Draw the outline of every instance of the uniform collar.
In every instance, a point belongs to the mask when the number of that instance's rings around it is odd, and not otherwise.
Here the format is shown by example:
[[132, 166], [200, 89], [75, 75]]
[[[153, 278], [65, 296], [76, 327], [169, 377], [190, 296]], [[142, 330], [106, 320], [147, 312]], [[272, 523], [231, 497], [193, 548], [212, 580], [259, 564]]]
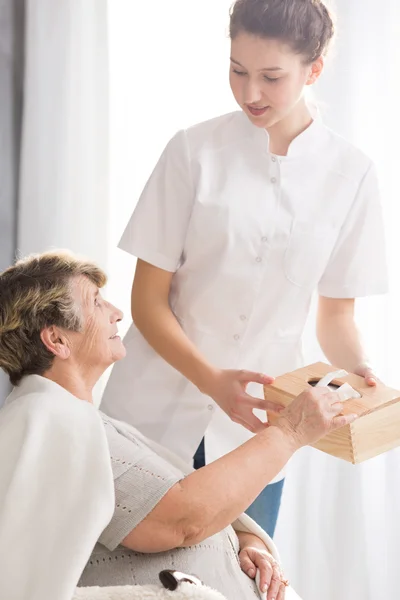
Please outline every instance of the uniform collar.
[[[287, 156], [279, 156], [279, 159], [283, 161], [295, 158], [300, 158], [306, 155], [314, 154], [320, 150], [326, 140], [327, 134], [327, 130], [324, 124], [319, 110], [316, 105], [309, 105], [310, 110], [313, 120], [309, 127], [295, 138], [290, 145]], [[253, 125], [243, 112], [244, 117], [253, 131], [255, 137], [262, 147], [264, 151], [267, 151], [270, 155], [269, 148], [269, 134], [265, 129], [261, 129]]]
[[292, 158], [299, 157], [305, 154], [315, 153], [320, 146], [321, 142], [324, 138], [324, 134], [326, 131], [319, 109], [316, 105], [310, 105], [309, 107], [313, 120], [309, 127], [293, 140], [289, 147], [287, 158]]

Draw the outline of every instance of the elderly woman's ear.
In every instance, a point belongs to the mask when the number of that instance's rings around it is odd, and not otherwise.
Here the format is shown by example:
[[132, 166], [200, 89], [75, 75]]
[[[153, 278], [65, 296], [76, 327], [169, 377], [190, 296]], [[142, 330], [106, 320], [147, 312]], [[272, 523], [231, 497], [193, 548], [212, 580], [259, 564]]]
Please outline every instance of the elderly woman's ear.
[[40, 338], [47, 349], [50, 352], [56, 357], [62, 360], [69, 359], [71, 352], [70, 344], [68, 338], [59, 328], [54, 326], [50, 326], [42, 330], [40, 334]]

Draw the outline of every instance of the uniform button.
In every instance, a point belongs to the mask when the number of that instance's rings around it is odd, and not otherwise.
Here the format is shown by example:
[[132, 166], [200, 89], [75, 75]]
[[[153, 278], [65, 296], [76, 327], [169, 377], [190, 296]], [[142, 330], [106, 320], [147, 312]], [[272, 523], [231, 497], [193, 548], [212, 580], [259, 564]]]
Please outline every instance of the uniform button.
[[240, 335], [236, 334], [233, 336], [235, 341], [238, 341], [240, 339]]
[[271, 179], [271, 183], [275, 184], [277, 181], [278, 180], [274, 177], [272, 178]]
[[257, 257], [256, 260], [257, 263], [261, 263], [262, 262], [262, 258], [261, 257]]
[[209, 404], [207, 408], [208, 408], [209, 411], [213, 411], [214, 409], [213, 405]]
[[264, 235], [261, 239], [262, 242], [267, 242], [268, 240], [269, 239], [265, 236]]
[[246, 317], [247, 319], [246, 315], [241, 315], [240, 318], [242, 321], [246, 321]]
[[275, 156], [272, 156], [271, 158], [272, 162], [276, 162], [276, 160], [277, 160]]

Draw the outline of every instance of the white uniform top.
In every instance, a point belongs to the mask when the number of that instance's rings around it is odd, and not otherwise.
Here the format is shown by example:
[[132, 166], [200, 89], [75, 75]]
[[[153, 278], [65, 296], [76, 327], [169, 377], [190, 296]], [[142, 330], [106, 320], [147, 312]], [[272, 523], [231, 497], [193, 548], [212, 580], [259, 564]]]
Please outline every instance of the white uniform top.
[[[317, 117], [308, 129], [294, 140], [285, 158], [269, 154], [269, 139], [266, 131], [253, 126], [243, 112], [235, 112], [179, 132], [168, 144], [146, 186], [118, 246], [137, 257], [162, 269], [173, 272], [170, 305], [186, 334], [211, 363], [222, 368], [243, 368], [275, 376], [302, 366], [301, 338], [313, 291], [331, 298], [350, 298], [387, 292], [387, 284], [382, 216], [375, 170], [370, 160], [360, 151], [331, 131]], [[102, 409], [111, 416], [131, 423], [146, 435], [189, 461], [206, 431], [207, 463], [232, 450], [252, 435], [242, 427], [232, 422], [219, 407], [161, 358], [133, 325], [126, 336], [127, 358], [115, 365], [104, 396]]]

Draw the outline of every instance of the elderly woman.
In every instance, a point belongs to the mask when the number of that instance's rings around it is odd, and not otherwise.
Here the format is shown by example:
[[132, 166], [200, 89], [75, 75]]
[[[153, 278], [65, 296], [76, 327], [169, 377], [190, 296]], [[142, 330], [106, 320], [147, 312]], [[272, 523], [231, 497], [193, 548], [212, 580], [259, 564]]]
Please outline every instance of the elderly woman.
[[[266, 402], [263, 407], [281, 413], [274, 426], [267, 427], [241, 447], [194, 473], [172, 454], [144, 438], [136, 429], [107, 417], [93, 406], [92, 389], [106, 368], [126, 354], [117, 330], [123, 314], [102, 297], [100, 290], [106, 282], [105, 274], [96, 266], [64, 252], [52, 252], [21, 260], [0, 275], [0, 364], [15, 387], [0, 414], [0, 495], [0, 557], [3, 574], [0, 583], [0, 597], [45, 600], [36, 590], [43, 589], [54, 599], [67, 599], [80, 577], [80, 585], [114, 585], [155, 583], [161, 570], [168, 568], [195, 574], [230, 600], [253, 600], [259, 596], [254, 580], [258, 568], [261, 575], [261, 587], [268, 590], [267, 600], [284, 600], [286, 584], [278, 563], [267, 550], [264, 536], [256, 537], [239, 517], [300, 447], [314, 442], [327, 433], [352, 421], [354, 416], [341, 416], [342, 407], [335, 394], [324, 388], [311, 389], [297, 398], [288, 409]], [[109, 489], [112, 471], [114, 498]], [[30, 568], [33, 578], [24, 575]]]

